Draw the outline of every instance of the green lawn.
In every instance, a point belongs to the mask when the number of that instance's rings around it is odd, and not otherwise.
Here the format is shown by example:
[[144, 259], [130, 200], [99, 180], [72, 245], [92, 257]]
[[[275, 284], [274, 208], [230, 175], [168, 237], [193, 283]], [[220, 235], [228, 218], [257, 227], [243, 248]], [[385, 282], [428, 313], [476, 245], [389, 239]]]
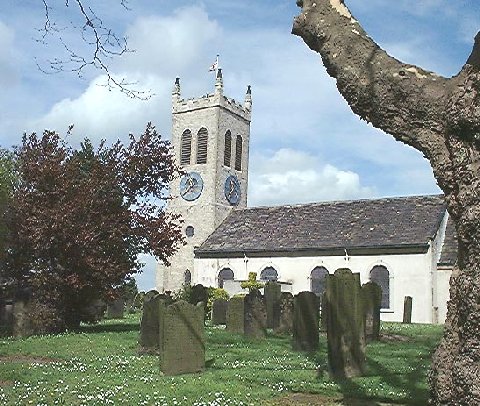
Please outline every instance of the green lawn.
[[[367, 376], [342, 382], [335, 382], [329, 379], [327, 371], [326, 337], [321, 334], [320, 349], [316, 354], [295, 353], [291, 349], [289, 339], [272, 335], [263, 341], [248, 340], [241, 336], [229, 334], [220, 328], [206, 327], [208, 368], [200, 374], [165, 377], [160, 373], [157, 356], [140, 356], [136, 353], [139, 327], [138, 315], [130, 315], [125, 320], [106, 321], [96, 326], [85, 326], [81, 333], [34, 337], [22, 340], [0, 339], [0, 404], [13, 405], [234, 405], [289, 404], [287, 399], [300, 393], [320, 394], [316, 398], [333, 400], [325, 403], [303, 403], [308, 404], [342, 404], [333, 399], [343, 399], [343, 404], [357, 404], [348, 399], [369, 399], [372, 405], [384, 403], [425, 405], [428, 396], [426, 377], [432, 352], [440, 338], [443, 329], [439, 326], [382, 324], [382, 332], [389, 340], [367, 345]], [[300, 404], [298, 398], [292, 404]]]

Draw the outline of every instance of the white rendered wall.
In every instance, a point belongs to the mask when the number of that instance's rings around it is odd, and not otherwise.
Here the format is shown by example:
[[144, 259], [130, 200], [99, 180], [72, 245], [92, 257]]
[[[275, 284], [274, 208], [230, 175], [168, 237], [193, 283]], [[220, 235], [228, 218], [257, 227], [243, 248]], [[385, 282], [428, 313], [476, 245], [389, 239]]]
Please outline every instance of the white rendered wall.
[[[434, 323], [432, 300], [432, 253], [430, 249], [426, 254], [416, 254], [348, 256], [298, 257], [300, 256], [260, 258], [255, 257], [249, 258], [207, 259], [196, 258], [192, 278], [192, 283], [200, 283], [207, 286], [218, 286], [217, 275], [222, 268], [230, 268], [234, 273], [236, 279], [247, 279], [249, 272], [256, 272], [259, 277], [261, 271], [268, 266], [272, 266], [277, 270], [280, 281], [292, 283], [292, 294], [310, 290], [310, 272], [317, 266], [323, 266], [331, 273], [340, 268], [348, 268], [355, 272], [359, 272], [362, 284], [369, 280], [369, 272], [376, 265], [383, 265], [388, 269], [390, 276], [390, 309], [384, 309], [381, 316], [382, 320], [402, 322], [403, 316], [403, 305], [405, 296], [413, 296], [412, 321], [416, 323]], [[447, 298], [443, 286], [437, 293], [437, 305], [445, 306]], [[445, 320], [439, 314], [439, 321]], [[436, 282], [440, 284], [440, 278]]]

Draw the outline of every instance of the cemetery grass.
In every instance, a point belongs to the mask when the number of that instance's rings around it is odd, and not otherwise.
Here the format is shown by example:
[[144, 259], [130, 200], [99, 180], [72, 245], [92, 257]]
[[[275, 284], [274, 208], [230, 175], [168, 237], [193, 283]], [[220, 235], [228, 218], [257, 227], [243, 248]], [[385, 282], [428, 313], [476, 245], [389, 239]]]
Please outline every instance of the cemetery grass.
[[322, 405], [369, 405], [392, 404], [425, 405], [428, 397], [426, 378], [432, 353], [441, 336], [442, 330], [440, 326], [382, 323], [383, 340], [367, 346], [367, 376], [338, 382], [328, 379], [326, 337], [321, 333], [319, 351], [313, 354], [292, 352], [289, 338], [270, 334], [266, 341], [251, 340], [216, 327], [206, 327], [206, 349], [207, 368], [203, 373], [170, 377], [160, 375], [157, 356], [151, 355], [138, 356], [139, 315], [128, 315], [126, 319], [105, 321], [96, 326], [83, 326], [81, 332], [33, 337], [22, 339], [0, 338], [0, 404], [6, 405], [249, 405], [317, 404]]

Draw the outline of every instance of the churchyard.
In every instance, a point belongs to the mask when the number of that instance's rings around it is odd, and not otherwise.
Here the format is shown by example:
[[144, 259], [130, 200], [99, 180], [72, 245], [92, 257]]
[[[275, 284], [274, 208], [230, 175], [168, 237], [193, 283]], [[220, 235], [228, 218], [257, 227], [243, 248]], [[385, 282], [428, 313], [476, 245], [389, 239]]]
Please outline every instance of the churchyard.
[[426, 377], [433, 350], [441, 338], [442, 326], [426, 325], [381, 323], [381, 340], [366, 345], [366, 363], [364, 376], [343, 380], [332, 381], [327, 371], [327, 339], [325, 333], [320, 332], [318, 349], [314, 353], [292, 351], [291, 335], [277, 335], [269, 328], [265, 338], [253, 338], [226, 330], [223, 325], [213, 326], [208, 320], [205, 329], [205, 369], [201, 373], [167, 376], [160, 372], [158, 354], [139, 354], [140, 314], [129, 314], [123, 319], [111, 319], [92, 326], [82, 325], [80, 332], [57, 335], [34, 336], [22, 339], [0, 338], [0, 404], [14, 405], [262, 405], [302, 404], [302, 400], [320, 402], [304, 404], [347, 405], [410, 404], [425, 405], [428, 395]]

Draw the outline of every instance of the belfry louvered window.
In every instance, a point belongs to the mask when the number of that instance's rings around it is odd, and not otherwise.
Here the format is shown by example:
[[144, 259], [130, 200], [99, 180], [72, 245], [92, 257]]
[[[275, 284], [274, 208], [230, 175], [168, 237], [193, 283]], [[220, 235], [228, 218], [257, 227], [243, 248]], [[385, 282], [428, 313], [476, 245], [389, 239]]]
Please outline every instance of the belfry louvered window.
[[206, 128], [201, 128], [198, 133], [197, 136], [197, 150], [196, 163], [199, 164], [203, 164], [207, 163], [207, 156], [208, 136], [208, 132]]
[[235, 158], [235, 170], [240, 171], [242, 170], [242, 155], [243, 141], [241, 136], [237, 135], [236, 139]]
[[192, 136], [191, 131], [189, 130], [185, 130], [182, 135], [181, 140], [180, 165], [189, 165], [191, 161]]
[[231, 165], [231, 151], [232, 139], [231, 132], [228, 130], [225, 134], [225, 142], [224, 161], [224, 165], [228, 167], [232, 166]]

